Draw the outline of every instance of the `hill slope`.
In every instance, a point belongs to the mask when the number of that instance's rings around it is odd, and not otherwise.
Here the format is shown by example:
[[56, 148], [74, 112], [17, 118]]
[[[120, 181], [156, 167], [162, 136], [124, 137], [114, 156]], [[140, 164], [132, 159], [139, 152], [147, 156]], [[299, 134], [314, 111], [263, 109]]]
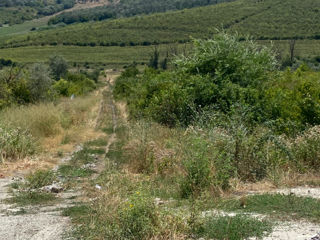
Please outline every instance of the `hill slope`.
[[62, 22], [66, 24], [70, 24], [78, 22], [99, 21], [107, 19], [113, 19], [123, 17], [127, 17], [144, 14], [150, 14], [160, 12], [165, 12], [169, 10], [177, 10], [217, 4], [224, 2], [229, 2], [235, 0], [151, 0], [147, 1], [143, 0], [122, 0], [118, 1], [115, 1], [111, 4], [107, 6], [102, 7], [98, 7], [90, 9], [84, 9], [71, 12], [66, 12], [54, 17], [50, 19], [49, 24], [56, 24]]
[[25, 22], [23, 21], [29, 20], [43, 16], [51, 15], [62, 10], [70, 8], [74, 6], [76, 2], [75, 0], [1, 0], [0, 5], [0, 25], [4, 24], [8, 24], [10, 25]]
[[14, 47], [36, 45], [58, 45], [56, 44], [87, 46], [134, 45], [147, 45], [155, 43], [183, 42], [190, 40], [190, 36], [197, 38], [204, 38], [208, 37], [214, 33], [216, 28], [221, 28], [222, 26], [229, 31], [238, 31], [241, 35], [251, 34], [258, 39], [286, 39], [291, 38], [312, 39], [316, 39], [320, 37], [320, 30], [318, 27], [320, 23], [320, 16], [317, 11], [320, 10], [320, 0], [306, 0], [302, 2], [298, 0], [266, 0], [262, 1], [250, 0], [237, 0], [239, 1], [179, 11], [143, 16], [91, 23], [77, 24], [61, 28], [43, 31], [15, 37], [2, 39], [0, 46], [5, 47]]

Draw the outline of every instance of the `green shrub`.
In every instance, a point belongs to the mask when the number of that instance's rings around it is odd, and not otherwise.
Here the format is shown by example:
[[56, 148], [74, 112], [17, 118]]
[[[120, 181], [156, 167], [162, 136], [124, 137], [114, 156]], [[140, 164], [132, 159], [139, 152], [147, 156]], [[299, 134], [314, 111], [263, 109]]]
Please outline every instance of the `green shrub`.
[[56, 179], [56, 177], [53, 171], [47, 170], [37, 170], [37, 171], [33, 173], [26, 176], [27, 186], [31, 189], [35, 189], [39, 188], [52, 184]]
[[63, 79], [59, 79], [61, 80], [55, 82], [53, 86], [53, 89], [59, 94], [63, 96], [68, 96], [70, 95], [69, 92], [70, 83], [67, 81]]
[[8, 199], [8, 202], [17, 204], [21, 206], [30, 205], [36, 205], [45, 204], [56, 200], [56, 196], [55, 195], [51, 193], [34, 192], [24, 191], [23, 191], [13, 195], [15, 196], [11, 197], [13, 198]]
[[83, 95], [95, 89], [96, 89], [96, 85], [94, 81], [90, 79], [88, 79], [85, 75], [79, 74], [74, 74], [68, 73], [66, 76], [66, 80], [62, 78], [53, 85], [53, 89], [59, 94], [63, 96], [70, 96], [74, 94], [74, 95], [78, 96]]
[[35, 153], [37, 147], [35, 141], [29, 132], [25, 130], [23, 130], [19, 128], [12, 128], [0, 125], [0, 160], [12, 159], [13, 160], [23, 158], [34, 153]]
[[204, 75], [210, 74], [213, 78], [213, 82], [221, 85], [229, 82], [244, 87], [250, 86], [257, 87], [262, 84], [268, 79], [268, 73], [276, 69], [277, 63], [275, 56], [270, 49], [258, 45], [249, 39], [240, 42], [238, 35], [229, 35], [223, 32], [222, 32], [213, 36], [213, 39], [205, 40], [194, 40], [194, 50], [190, 57], [182, 57], [175, 62], [180, 70], [187, 72], [193, 75], [199, 74]]
[[247, 216], [243, 215], [237, 215], [233, 217], [226, 216], [216, 217], [212, 217], [205, 219], [204, 224], [200, 227], [198, 231], [198, 235], [219, 240], [226, 240], [224, 239], [233, 240], [242, 240], [252, 238], [260, 238], [266, 235], [271, 232], [272, 228], [272, 224], [265, 220], [261, 220]]
[[319, 72], [313, 72], [304, 65], [303, 65], [294, 72], [288, 70], [280, 74], [280, 76], [269, 83], [264, 93], [265, 102], [264, 107], [269, 119], [274, 121], [274, 126], [277, 131], [291, 134], [295, 134], [304, 129], [309, 125], [315, 125], [320, 124], [320, 89]]
[[320, 166], [320, 126], [316, 126], [312, 128], [307, 130], [296, 138], [293, 141], [291, 148], [294, 155], [294, 160], [295, 158], [294, 164], [298, 169], [299, 171], [304, 172], [307, 170], [315, 170], [319, 168]]
[[119, 219], [121, 231], [122, 239], [149, 239], [155, 232], [158, 224], [157, 213], [155, 205], [152, 199], [146, 195], [140, 192], [136, 192], [129, 197], [128, 201], [121, 206], [119, 210]]
[[201, 193], [204, 190], [210, 185], [212, 178], [211, 173], [212, 173], [210, 160], [208, 154], [208, 143], [202, 139], [198, 137], [188, 139], [188, 144], [185, 145], [185, 158], [183, 162], [185, 173], [184, 179], [180, 184], [181, 191], [182, 197], [187, 197]]
[[126, 80], [125, 76], [121, 77], [115, 87], [115, 94], [120, 97], [124, 97], [128, 102], [129, 109], [132, 115], [138, 117], [145, 116], [150, 117], [156, 121], [170, 126], [190, 124], [198, 113], [202, 110], [212, 106], [216, 109], [226, 113], [230, 112], [232, 106], [237, 103], [246, 106], [252, 106], [252, 120], [257, 121], [264, 119], [262, 90], [264, 85], [269, 81], [272, 72], [276, 70], [277, 63], [271, 50], [260, 46], [249, 40], [239, 42], [237, 36], [231, 36], [224, 33], [216, 34], [212, 40], [194, 40], [194, 49], [189, 57], [181, 57], [175, 61], [176, 69], [172, 71], [164, 72], [160, 72], [153, 70], [148, 70], [141, 76], [131, 76]]

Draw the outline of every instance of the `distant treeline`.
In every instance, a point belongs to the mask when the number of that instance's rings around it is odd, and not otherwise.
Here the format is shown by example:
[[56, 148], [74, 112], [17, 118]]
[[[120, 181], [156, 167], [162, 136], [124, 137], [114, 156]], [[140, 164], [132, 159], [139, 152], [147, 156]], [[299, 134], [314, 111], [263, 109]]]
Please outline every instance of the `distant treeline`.
[[169, 10], [177, 10], [196, 7], [216, 4], [224, 2], [229, 2], [235, 0], [147, 0], [123, 0], [118, 3], [114, 3], [110, 5], [102, 7], [98, 7], [90, 9], [86, 9], [78, 10], [70, 12], [66, 12], [59, 15], [50, 19], [49, 24], [56, 24], [62, 22], [66, 24], [70, 24], [78, 22], [99, 21], [107, 19], [111, 19], [123, 17], [128, 17], [143, 14], [150, 14], [160, 12], [165, 12]]
[[0, 0], [0, 24], [11, 24], [9, 25], [21, 23], [27, 20], [29, 20], [43, 16], [48, 16], [68, 8], [72, 8], [75, 4], [76, 0], [55, 0], [51, 1], [43, 0]]

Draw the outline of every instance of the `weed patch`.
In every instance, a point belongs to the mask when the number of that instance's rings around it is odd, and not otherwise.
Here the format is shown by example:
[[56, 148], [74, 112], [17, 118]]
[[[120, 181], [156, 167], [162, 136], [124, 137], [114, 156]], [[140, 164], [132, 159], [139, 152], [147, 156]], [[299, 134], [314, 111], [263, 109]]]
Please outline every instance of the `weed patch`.
[[26, 178], [27, 182], [26, 184], [29, 189], [37, 189], [53, 183], [56, 179], [56, 177], [53, 171], [47, 170], [39, 170], [31, 174], [29, 174]]
[[[308, 197], [300, 197], [290, 194], [291, 195], [277, 194], [264, 194], [258, 195], [249, 196], [244, 199], [238, 200], [228, 200], [223, 202], [219, 207], [225, 210], [230, 211], [239, 211], [252, 212], [264, 214], [268, 214], [282, 218], [287, 218], [306, 219], [314, 221], [319, 223], [320, 215], [320, 200]], [[245, 204], [245, 208], [243, 207]]]
[[67, 216], [71, 217], [74, 222], [79, 222], [84, 216], [88, 216], [90, 213], [90, 208], [88, 206], [84, 205], [78, 205], [80, 206], [75, 206], [68, 208], [64, 209], [62, 213], [63, 216]]
[[91, 176], [94, 172], [93, 170], [85, 168], [81, 168], [71, 165], [61, 165], [58, 170], [59, 174], [67, 178], [86, 177], [87, 177]]
[[251, 237], [260, 238], [271, 232], [272, 228], [272, 223], [265, 221], [263, 221], [247, 216], [238, 215], [233, 217], [226, 216], [218, 217], [211, 217], [205, 220], [202, 226], [197, 230], [197, 234], [200, 236], [218, 240], [226, 240], [224, 239], [233, 240], [240, 240], [247, 239]]
[[35, 153], [37, 147], [35, 142], [31, 134], [27, 131], [23, 130], [20, 128], [11, 128], [5, 127], [0, 125], [0, 164], [3, 160], [10, 159], [17, 159], [25, 157], [34, 153]]
[[57, 199], [56, 198], [55, 195], [54, 195], [50, 193], [32, 192], [28, 191], [24, 191], [16, 194], [11, 198], [7, 200], [9, 203], [13, 203], [17, 204], [21, 206], [28, 205], [35, 205], [44, 204], [52, 202]]
[[107, 145], [107, 140], [104, 138], [100, 138], [95, 140], [90, 141], [85, 144], [86, 147], [102, 147]]

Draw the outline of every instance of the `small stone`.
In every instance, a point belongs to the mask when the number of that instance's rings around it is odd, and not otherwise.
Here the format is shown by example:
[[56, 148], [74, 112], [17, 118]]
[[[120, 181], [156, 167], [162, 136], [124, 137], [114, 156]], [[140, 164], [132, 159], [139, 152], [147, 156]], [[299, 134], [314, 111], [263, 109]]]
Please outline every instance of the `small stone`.
[[63, 187], [56, 183], [54, 183], [54, 184], [42, 187], [41, 190], [46, 192], [53, 193], [58, 193], [63, 191]]
[[154, 200], [156, 205], [163, 205], [165, 202], [159, 198], [155, 198], [155, 200]]
[[85, 169], [92, 169], [96, 168], [96, 164], [92, 163], [89, 163], [84, 165], [80, 168]]

